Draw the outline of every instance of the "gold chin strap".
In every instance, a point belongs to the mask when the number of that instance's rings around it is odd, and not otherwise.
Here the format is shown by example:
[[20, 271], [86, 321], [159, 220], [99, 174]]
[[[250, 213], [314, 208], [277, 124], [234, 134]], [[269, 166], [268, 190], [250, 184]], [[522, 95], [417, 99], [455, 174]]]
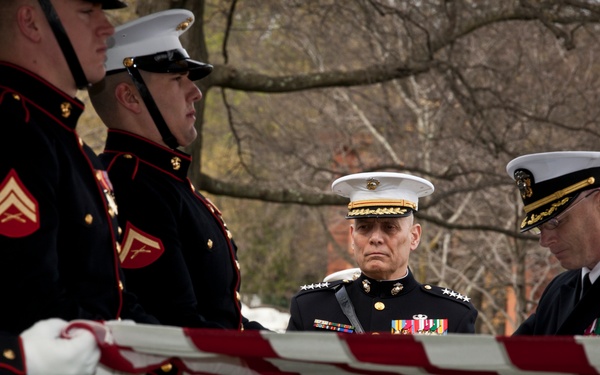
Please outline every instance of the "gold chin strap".
[[546, 197], [532, 203], [524, 207], [525, 213], [528, 213], [542, 206], [551, 202], [559, 199], [566, 195], [586, 187], [595, 183], [595, 177], [589, 177], [589, 178], [558, 191]]

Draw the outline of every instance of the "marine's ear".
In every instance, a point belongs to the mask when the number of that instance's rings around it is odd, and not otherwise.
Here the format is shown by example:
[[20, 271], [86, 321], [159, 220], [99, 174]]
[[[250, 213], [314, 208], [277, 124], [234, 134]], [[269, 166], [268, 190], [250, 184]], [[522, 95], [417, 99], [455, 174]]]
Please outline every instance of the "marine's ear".
[[22, 5], [17, 9], [16, 18], [18, 28], [22, 35], [33, 42], [37, 43], [42, 40], [42, 33], [39, 26], [41, 21], [40, 15], [44, 16], [41, 12], [41, 9], [37, 9], [30, 5]]
[[416, 223], [412, 225], [410, 230], [411, 234], [411, 241], [410, 248], [411, 250], [415, 250], [418, 246], [420, 242], [421, 235], [422, 229], [420, 223]]
[[141, 112], [143, 107], [142, 101], [136, 88], [131, 84], [124, 82], [120, 82], [115, 88], [114, 94], [115, 94], [116, 101], [127, 109], [137, 114]]

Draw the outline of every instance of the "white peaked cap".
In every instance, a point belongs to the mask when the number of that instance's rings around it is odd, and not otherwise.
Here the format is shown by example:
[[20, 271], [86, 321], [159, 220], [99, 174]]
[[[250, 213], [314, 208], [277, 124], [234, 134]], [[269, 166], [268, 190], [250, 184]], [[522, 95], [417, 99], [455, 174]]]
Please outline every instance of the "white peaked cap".
[[557, 152], [552, 152], [531, 154], [518, 157], [509, 162], [506, 168], [510, 177], [514, 179], [514, 172], [518, 169], [524, 168], [530, 171], [534, 174], [536, 183], [538, 183], [566, 175], [570, 173], [590, 168], [600, 167], [600, 152], [586, 151], [559, 151]]
[[202, 76], [195, 79], [204, 78], [212, 69], [211, 65], [191, 60], [187, 52], [182, 46], [179, 37], [191, 27], [194, 22], [194, 14], [186, 9], [172, 9], [151, 14], [126, 23], [117, 27], [114, 34], [108, 41], [107, 60], [105, 64], [108, 73], [125, 69], [124, 63], [126, 59], [147, 56], [155, 58], [155, 64], [152, 58], [139, 63], [139, 69], [157, 72], [167, 72], [166, 67], [178, 67], [177, 62], [185, 62], [184, 67], [189, 70], [200, 69]]
[[332, 185], [332, 191], [342, 196], [350, 198], [348, 218], [367, 217], [400, 217], [409, 215], [414, 211], [418, 211], [418, 198], [433, 194], [434, 188], [432, 183], [425, 179], [407, 174], [390, 172], [369, 172], [354, 174], [342, 177], [334, 181]]
[[510, 177], [514, 179], [524, 204], [525, 217], [521, 223], [520, 230], [524, 232], [539, 226], [563, 212], [578, 195], [582, 191], [594, 188], [600, 187], [600, 152], [590, 151], [560, 151], [556, 152], [539, 153], [526, 155], [515, 158], [507, 164], [506, 170]]

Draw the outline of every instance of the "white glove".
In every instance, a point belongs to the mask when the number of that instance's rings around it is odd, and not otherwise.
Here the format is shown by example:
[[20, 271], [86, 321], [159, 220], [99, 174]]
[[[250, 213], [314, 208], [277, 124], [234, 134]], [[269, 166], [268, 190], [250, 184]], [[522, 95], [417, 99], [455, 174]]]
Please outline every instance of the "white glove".
[[66, 321], [56, 318], [39, 321], [20, 335], [24, 351], [27, 375], [79, 375], [94, 374], [100, 357], [100, 351], [93, 336], [89, 331], [82, 329], [73, 329], [69, 330], [70, 339], [60, 338], [61, 332], [67, 325]]

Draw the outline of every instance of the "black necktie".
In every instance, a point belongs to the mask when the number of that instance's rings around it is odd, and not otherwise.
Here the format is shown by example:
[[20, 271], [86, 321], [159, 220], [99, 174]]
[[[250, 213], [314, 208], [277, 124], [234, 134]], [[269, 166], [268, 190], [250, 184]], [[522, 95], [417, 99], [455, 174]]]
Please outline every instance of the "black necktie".
[[582, 298], [587, 292], [591, 288], [592, 284], [590, 280], [589, 273], [587, 273], [583, 278], [582, 295], [581, 294]]

